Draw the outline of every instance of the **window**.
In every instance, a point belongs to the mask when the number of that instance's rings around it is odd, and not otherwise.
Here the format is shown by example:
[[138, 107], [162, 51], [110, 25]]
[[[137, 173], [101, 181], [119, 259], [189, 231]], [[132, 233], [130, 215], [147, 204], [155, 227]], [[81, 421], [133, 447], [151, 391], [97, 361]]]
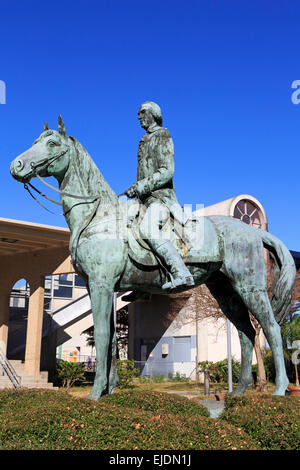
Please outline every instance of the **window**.
[[247, 200], [240, 200], [235, 207], [234, 212], [234, 218], [240, 219], [241, 220], [247, 224], [252, 225], [256, 227], [261, 228], [261, 223], [259, 215], [259, 211], [257, 207], [251, 201]]
[[72, 273], [63, 274], [45, 277], [45, 292], [44, 309], [49, 311], [51, 308], [51, 298], [72, 299], [73, 297], [73, 288], [86, 288], [85, 281], [81, 277], [76, 274]]
[[61, 285], [72, 286], [73, 284], [73, 275], [71, 274], [63, 274], [59, 275], [59, 284]]
[[45, 291], [45, 296], [47, 296], [51, 297], [52, 289], [52, 280], [51, 276], [46, 276], [45, 279], [45, 287], [44, 285]]
[[72, 287], [59, 286], [55, 289], [54, 290], [54, 297], [63, 298], [72, 298]]
[[77, 287], [81, 287], [86, 288], [86, 286], [85, 282], [79, 275], [75, 274], [74, 285]]
[[46, 297], [45, 295], [44, 300], [44, 310], [48, 311], [51, 310], [51, 299], [50, 297]]
[[60, 298], [72, 298], [73, 294], [73, 275], [71, 274], [61, 274], [63, 275], [58, 275], [54, 276], [54, 278], [53, 297]]

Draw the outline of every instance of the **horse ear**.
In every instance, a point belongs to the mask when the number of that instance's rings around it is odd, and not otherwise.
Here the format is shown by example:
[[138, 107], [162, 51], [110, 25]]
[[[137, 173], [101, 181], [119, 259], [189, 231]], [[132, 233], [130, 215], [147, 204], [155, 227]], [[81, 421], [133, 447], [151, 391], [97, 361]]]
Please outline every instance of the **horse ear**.
[[43, 129], [43, 131], [45, 131], [49, 130], [49, 128], [47, 122], [45, 121]]
[[60, 114], [58, 117], [58, 127], [59, 133], [65, 137], [67, 136], [66, 129], [61, 116]]

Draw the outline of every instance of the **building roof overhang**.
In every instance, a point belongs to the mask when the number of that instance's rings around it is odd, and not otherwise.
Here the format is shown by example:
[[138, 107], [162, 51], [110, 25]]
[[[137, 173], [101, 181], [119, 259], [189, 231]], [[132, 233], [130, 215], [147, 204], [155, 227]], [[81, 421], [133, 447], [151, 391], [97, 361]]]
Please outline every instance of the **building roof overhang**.
[[0, 218], [0, 256], [4, 256], [30, 252], [54, 248], [67, 247], [69, 243], [70, 233], [69, 229], [65, 228], [34, 223], [23, 221], [8, 219], [4, 218]]

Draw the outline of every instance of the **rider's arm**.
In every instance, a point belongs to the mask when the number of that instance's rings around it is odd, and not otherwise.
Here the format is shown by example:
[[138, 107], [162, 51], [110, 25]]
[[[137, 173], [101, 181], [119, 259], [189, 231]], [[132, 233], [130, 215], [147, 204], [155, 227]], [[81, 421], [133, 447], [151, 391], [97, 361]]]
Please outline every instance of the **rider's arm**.
[[136, 182], [135, 187], [138, 196], [143, 197], [150, 195], [152, 192], [165, 187], [168, 182], [171, 181], [174, 175], [174, 145], [170, 134], [167, 129], [162, 128], [160, 131], [156, 132], [152, 137], [156, 140], [155, 144], [155, 148], [157, 163], [157, 168], [153, 174]]

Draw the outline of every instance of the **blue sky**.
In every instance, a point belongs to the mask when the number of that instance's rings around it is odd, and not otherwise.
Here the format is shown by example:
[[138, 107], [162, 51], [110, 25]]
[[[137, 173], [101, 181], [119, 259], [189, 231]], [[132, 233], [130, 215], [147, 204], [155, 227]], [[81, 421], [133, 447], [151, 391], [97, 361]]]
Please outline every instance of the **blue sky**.
[[175, 147], [175, 186], [180, 204], [210, 205], [243, 193], [256, 197], [265, 208], [269, 222], [269, 230], [293, 250], [300, 251], [299, 168], [300, 106], [292, 103], [292, 81], [300, 79], [299, 45], [300, 3], [295, 1], [172, 0], [96, 0], [53, 0], [49, 3], [35, 0], [0, 0], [1, 14], [0, 42], [1, 46], [0, 77], [6, 84], [6, 105], [0, 104], [0, 152], [1, 156], [0, 217], [66, 226], [64, 218], [51, 215], [38, 206], [9, 174], [9, 162], [29, 147], [42, 131], [43, 121], [48, 120], [49, 127], [56, 128], [58, 113], [62, 114], [68, 132], [84, 145], [114, 190], [119, 194], [135, 181], [138, 143], [143, 133], [136, 118], [139, 105], [146, 100], [156, 101], [162, 108], [164, 124], [171, 132]]

